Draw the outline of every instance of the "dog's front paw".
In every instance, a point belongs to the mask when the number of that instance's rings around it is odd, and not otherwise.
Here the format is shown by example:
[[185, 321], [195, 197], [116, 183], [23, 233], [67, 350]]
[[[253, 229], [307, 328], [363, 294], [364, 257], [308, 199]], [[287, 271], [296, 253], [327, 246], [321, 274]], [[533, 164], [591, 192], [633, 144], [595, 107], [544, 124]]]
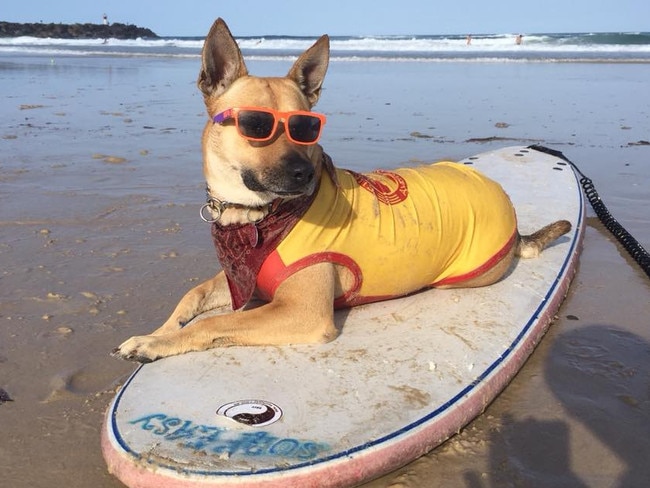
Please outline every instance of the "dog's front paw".
[[126, 360], [143, 363], [148, 363], [169, 355], [168, 345], [166, 340], [156, 336], [133, 336], [111, 352], [112, 356], [121, 358]]

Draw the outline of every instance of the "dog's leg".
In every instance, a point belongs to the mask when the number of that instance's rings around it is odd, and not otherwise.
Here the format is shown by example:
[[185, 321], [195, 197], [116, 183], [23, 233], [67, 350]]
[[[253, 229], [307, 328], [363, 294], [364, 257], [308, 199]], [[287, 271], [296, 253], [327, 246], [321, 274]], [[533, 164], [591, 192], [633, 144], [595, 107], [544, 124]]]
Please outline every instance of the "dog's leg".
[[221, 271], [215, 277], [202, 283], [189, 291], [185, 295], [180, 301], [171, 315], [163, 325], [150, 335], [160, 335], [180, 329], [196, 317], [205, 312], [216, 309], [230, 306], [230, 297], [229, 290], [225, 274]]
[[[123, 343], [113, 354], [128, 360], [146, 362], [191, 351], [199, 351], [221, 346], [244, 345], [284, 345], [300, 343], [320, 343], [332, 341], [338, 334], [333, 319], [333, 301], [339, 288], [337, 275], [333, 264], [321, 263], [304, 269], [294, 274], [280, 285], [272, 302], [254, 309], [203, 318], [184, 328], [166, 329], [147, 336], [135, 336]], [[182, 314], [171, 316], [179, 321]]]

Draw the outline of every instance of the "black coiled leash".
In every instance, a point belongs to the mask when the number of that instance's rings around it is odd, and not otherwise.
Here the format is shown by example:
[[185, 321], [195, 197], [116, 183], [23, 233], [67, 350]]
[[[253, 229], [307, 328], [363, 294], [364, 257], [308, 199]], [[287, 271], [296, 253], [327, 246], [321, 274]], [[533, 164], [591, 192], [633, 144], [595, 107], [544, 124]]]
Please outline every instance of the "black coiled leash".
[[586, 176], [574, 163], [564, 156], [562, 152], [558, 151], [539, 145], [532, 145], [528, 148], [534, 150], [541, 152], [560, 158], [569, 163], [580, 176], [580, 183], [587, 198], [597, 216], [602, 223], [621, 244], [630, 255], [639, 265], [649, 278], [650, 276], [650, 256], [644, 247], [613, 217], [601, 199], [591, 179]]

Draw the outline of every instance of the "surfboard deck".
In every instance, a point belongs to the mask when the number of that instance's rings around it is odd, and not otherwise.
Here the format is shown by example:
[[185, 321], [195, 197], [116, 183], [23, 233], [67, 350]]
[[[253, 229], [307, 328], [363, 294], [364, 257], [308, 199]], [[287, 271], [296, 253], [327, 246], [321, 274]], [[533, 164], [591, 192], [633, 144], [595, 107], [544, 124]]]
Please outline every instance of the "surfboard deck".
[[570, 219], [574, 228], [536, 259], [520, 260], [508, 277], [495, 285], [477, 289], [429, 290], [411, 296], [337, 312], [336, 319], [342, 326], [342, 334], [329, 344], [276, 347], [233, 347], [171, 357], [139, 367], [122, 387], [108, 408], [102, 432], [102, 449], [109, 470], [129, 487], [148, 488], [229, 487], [350, 487], [393, 471], [436, 447], [481, 413], [516, 374], [546, 331], [567, 292], [577, 264], [584, 228], [585, 207], [580, 186], [571, 166], [559, 157], [527, 147], [509, 147], [472, 156], [458, 164], [470, 164], [502, 184], [516, 207], [520, 230], [525, 235], [556, 219]]

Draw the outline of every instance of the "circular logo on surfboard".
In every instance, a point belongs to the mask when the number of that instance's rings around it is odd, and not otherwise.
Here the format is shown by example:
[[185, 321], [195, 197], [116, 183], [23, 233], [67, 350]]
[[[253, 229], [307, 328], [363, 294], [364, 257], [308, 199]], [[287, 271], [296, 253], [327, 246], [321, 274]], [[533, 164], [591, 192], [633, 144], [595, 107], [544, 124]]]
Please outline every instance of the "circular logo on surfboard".
[[231, 402], [221, 406], [216, 413], [229, 418], [241, 424], [259, 427], [268, 425], [278, 421], [282, 416], [282, 410], [276, 405], [270, 402], [262, 400], [242, 400]]

